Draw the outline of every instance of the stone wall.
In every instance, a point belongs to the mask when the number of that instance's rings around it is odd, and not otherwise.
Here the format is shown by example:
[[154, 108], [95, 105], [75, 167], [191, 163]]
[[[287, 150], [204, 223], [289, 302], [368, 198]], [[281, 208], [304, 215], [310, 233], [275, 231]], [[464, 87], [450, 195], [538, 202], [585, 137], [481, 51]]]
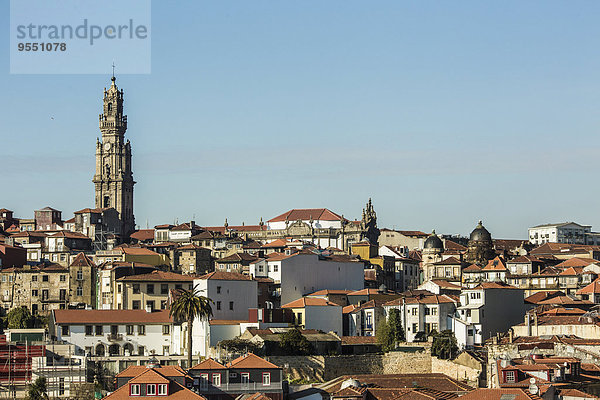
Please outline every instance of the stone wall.
[[451, 361], [441, 360], [431, 356], [428, 348], [423, 351], [411, 352], [404, 352], [398, 351], [381, 354], [349, 355], [335, 356], [275, 356], [265, 357], [269, 361], [284, 368], [284, 375], [290, 379], [299, 379], [311, 382], [321, 382], [330, 380], [342, 375], [430, 373], [435, 372], [443, 373], [453, 378], [457, 377], [461, 380], [466, 380], [471, 384], [477, 386], [477, 382], [480, 371], [466, 366], [459, 365]]

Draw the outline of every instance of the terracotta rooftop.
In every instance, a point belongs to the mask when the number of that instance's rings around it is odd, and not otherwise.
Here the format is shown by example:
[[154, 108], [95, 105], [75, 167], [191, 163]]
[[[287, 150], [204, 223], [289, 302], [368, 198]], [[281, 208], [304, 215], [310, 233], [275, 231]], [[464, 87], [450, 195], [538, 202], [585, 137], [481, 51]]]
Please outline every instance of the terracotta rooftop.
[[162, 282], [166, 281], [175, 282], [191, 282], [195, 279], [191, 276], [187, 276], [172, 272], [168, 272], [156, 270], [149, 273], [122, 277], [116, 280], [119, 281], [132, 282], [143, 281], [158, 281]]
[[154, 229], [141, 229], [134, 232], [130, 235], [130, 238], [140, 241], [144, 241], [153, 240], [154, 238]]
[[238, 273], [219, 271], [216, 271], [203, 275], [195, 279], [210, 280], [221, 280], [242, 281], [251, 281], [253, 280], [251, 276], [246, 275]]
[[325, 299], [320, 298], [308, 297], [301, 298], [281, 306], [281, 308], [302, 308], [308, 306], [331, 306], [340, 307], [339, 305], [331, 302]]
[[222, 369], [226, 369], [226, 367], [218, 362], [212, 359], [213, 358], [209, 358], [192, 367], [191, 369], [198, 370], [211, 370]]
[[318, 296], [337, 295], [343, 295], [353, 292], [350, 290], [343, 290], [327, 289], [323, 289], [325, 290], [320, 290], [313, 293], [306, 295], [309, 296]]
[[247, 355], [239, 357], [226, 365], [228, 368], [245, 369], [280, 369], [280, 367], [274, 364], [269, 362], [262, 358], [252, 353], [248, 353]]
[[597, 278], [597, 279], [588, 285], [580, 289], [575, 293], [578, 295], [585, 294], [589, 295], [590, 294], [596, 294], [600, 293], [600, 278]]
[[75, 258], [70, 265], [72, 267], [95, 267], [95, 265], [93, 261], [83, 253], [81, 251]]
[[474, 388], [459, 381], [449, 377], [441, 373], [417, 373], [413, 374], [382, 374], [354, 375], [346, 375], [340, 376], [328, 382], [317, 386], [329, 393], [334, 393], [340, 390], [341, 384], [346, 380], [350, 378], [356, 379], [362, 384], [372, 386], [379, 388], [412, 388], [416, 386], [451, 393], [472, 391]]
[[314, 221], [324, 220], [325, 221], [339, 221], [343, 218], [341, 216], [325, 208], [321, 208], [317, 209], [293, 209], [282, 214], [269, 220], [268, 222], [278, 222], [287, 220], [293, 222], [298, 220], [307, 221], [311, 219]]
[[509, 388], [487, 389], [480, 388], [475, 390], [460, 397], [461, 400], [542, 400], [542, 398], [536, 395], [530, 394], [527, 389], [515, 388]]
[[[205, 397], [195, 393], [173, 380], [169, 380], [158, 371], [162, 371], [163, 367], [159, 368], [148, 368], [144, 367], [145, 371], [128, 382], [144, 384], [147, 383], [167, 383], [169, 386], [169, 396], [135, 396], [135, 398], [142, 399], [152, 399], [157, 397], [166, 399], [167, 400], [206, 400]], [[122, 400], [131, 399], [130, 394], [130, 386], [126, 383], [103, 399], [109, 400]]]

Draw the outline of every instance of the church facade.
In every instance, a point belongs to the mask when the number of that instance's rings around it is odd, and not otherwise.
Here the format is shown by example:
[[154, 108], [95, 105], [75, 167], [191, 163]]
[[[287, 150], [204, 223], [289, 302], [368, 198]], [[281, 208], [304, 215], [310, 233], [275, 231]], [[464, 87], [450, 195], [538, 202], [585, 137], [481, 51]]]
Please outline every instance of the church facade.
[[123, 112], [124, 93], [122, 89], [119, 90], [116, 84], [116, 79], [114, 75], [111, 79], [111, 85], [108, 90], [104, 89], [103, 102], [103, 111], [99, 116], [99, 127], [103, 138], [97, 140], [96, 149], [96, 170], [93, 180], [95, 188], [95, 205], [96, 209], [114, 208], [118, 213], [121, 222], [120, 231], [114, 233], [124, 236], [129, 235], [135, 228], [135, 222], [133, 206], [134, 184], [132, 169], [132, 155], [130, 141], [124, 138], [127, 127], [127, 117]]

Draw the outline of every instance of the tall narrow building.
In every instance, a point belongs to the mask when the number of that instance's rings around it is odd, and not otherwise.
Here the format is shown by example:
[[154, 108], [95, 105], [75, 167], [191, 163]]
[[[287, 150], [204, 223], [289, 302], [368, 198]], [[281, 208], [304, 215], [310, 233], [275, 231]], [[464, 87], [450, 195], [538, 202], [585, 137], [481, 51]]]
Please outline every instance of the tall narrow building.
[[103, 113], [99, 115], [99, 123], [102, 139], [97, 139], [96, 154], [96, 172], [93, 178], [93, 182], [95, 186], [95, 208], [102, 208], [112, 207], [118, 212], [121, 223], [121, 232], [114, 232], [127, 236], [135, 229], [135, 222], [133, 208], [133, 191], [135, 182], [133, 178], [131, 161], [132, 157], [130, 140], [125, 141], [124, 137], [127, 127], [127, 116], [123, 114], [123, 89], [119, 90], [116, 84], [116, 79], [113, 75], [111, 85], [108, 90], [104, 89], [103, 104]]

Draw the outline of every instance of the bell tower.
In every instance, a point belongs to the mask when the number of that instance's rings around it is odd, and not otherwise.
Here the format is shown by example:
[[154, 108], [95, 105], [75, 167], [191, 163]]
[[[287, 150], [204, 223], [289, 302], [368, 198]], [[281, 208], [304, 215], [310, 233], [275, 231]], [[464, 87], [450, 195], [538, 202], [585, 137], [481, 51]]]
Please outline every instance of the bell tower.
[[95, 208], [113, 208], [118, 212], [121, 223], [121, 231], [116, 233], [128, 236], [135, 228], [135, 222], [133, 210], [133, 189], [135, 182], [133, 178], [131, 162], [131, 145], [128, 139], [125, 143], [124, 137], [127, 127], [127, 116], [123, 114], [123, 89], [119, 90], [116, 84], [116, 79], [113, 73], [110, 89], [104, 89], [103, 100], [103, 111], [99, 116], [99, 126], [102, 136], [101, 140], [97, 138], [96, 151], [96, 172], [93, 178], [93, 182], [95, 186]]

